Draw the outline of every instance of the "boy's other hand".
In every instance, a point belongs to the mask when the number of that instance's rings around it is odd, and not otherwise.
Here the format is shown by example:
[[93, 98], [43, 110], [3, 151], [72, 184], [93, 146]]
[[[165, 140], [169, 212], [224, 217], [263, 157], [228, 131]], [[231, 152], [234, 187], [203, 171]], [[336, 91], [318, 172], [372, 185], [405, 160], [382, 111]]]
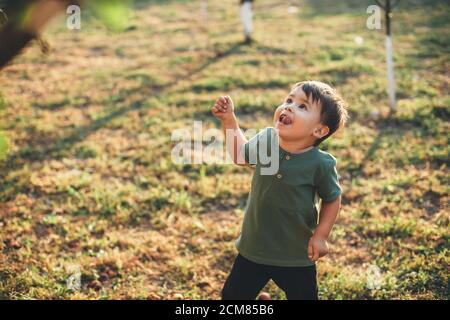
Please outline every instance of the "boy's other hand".
[[322, 237], [317, 235], [312, 235], [314, 236], [310, 238], [308, 245], [308, 255], [309, 259], [315, 262], [316, 261], [320, 258], [326, 255], [329, 251], [328, 244], [326, 239]]
[[216, 101], [214, 105], [211, 109], [212, 112], [215, 117], [223, 121], [226, 120], [231, 119], [234, 115], [234, 104], [230, 96], [220, 96]]

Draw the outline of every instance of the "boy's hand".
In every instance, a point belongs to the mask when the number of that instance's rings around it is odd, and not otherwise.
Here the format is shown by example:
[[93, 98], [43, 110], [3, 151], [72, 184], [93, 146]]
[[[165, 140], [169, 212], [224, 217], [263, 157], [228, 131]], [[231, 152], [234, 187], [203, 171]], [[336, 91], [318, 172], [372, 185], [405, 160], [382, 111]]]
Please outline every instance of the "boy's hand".
[[216, 101], [214, 105], [211, 109], [212, 112], [215, 117], [223, 121], [226, 120], [233, 118], [234, 114], [234, 105], [232, 100], [231, 97], [227, 96], [220, 96]]
[[315, 262], [316, 261], [320, 258], [328, 254], [329, 250], [327, 241], [325, 238], [315, 234], [310, 239], [308, 245], [308, 255], [309, 259]]

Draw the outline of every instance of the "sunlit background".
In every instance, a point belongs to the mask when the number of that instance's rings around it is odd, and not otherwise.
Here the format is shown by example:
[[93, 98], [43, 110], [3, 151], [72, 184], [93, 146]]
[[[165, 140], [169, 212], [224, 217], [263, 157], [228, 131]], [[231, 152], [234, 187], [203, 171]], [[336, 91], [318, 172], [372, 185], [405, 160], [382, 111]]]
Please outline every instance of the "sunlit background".
[[[282, 101], [293, 83], [308, 79], [330, 82], [349, 103], [351, 119], [346, 129], [320, 146], [336, 157], [343, 193], [343, 205], [330, 242], [331, 253], [318, 263], [319, 298], [324, 299], [449, 299], [449, 239], [448, 182], [449, 94], [449, 1], [399, 1], [391, 17], [396, 87], [396, 112], [391, 111], [387, 91], [384, 12], [381, 30], [367, 28], [367, 8], [376, 1], [334, 0], [289, 1], [254, 0], [252, 43], [245, 43], [238, 0], [180, 1], [99, 1], [95, 7], [87, 1], [81, 8], [81, 30], [67, 29], [67, 12], [62, 12], [42, 30], [40, 41], [34, 41], [0, 72], [0, 296], [4, 299], [101, 299], [217, 299], [237, 251], [233, 243], [239, 234], [253, 169], [219, 164], [182, 165], [171, 162], [172, 132], [202, 120], [204, 129], [221, 127], [209, 111], [218, 95], [229, 94], [234, 100], [242, 129], [270, 127], [273, 111]], [[272, 281], [264, 288], [276, 299], [286, 298]], [[74, 275], [79, 279], [78, 285], [70, 285]]]

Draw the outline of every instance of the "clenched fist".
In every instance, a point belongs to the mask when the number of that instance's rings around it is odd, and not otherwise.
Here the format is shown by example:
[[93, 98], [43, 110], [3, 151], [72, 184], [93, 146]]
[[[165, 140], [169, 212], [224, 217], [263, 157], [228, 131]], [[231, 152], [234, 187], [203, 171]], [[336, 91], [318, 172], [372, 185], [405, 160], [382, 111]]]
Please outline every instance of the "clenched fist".
[[216, 101], [214, 105], [211, 109], [212, 112], [214, 116], [222, 121], [228, 120], [233, 118], [234, 114], [234, 104], [230, 96], [220, 96]]

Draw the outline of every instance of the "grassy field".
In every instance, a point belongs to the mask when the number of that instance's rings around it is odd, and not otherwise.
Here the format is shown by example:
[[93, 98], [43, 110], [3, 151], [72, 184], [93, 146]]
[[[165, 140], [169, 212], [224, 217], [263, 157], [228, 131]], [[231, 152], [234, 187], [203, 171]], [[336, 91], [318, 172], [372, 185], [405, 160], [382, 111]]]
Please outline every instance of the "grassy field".
[[[316, 79], [333, 83], [350, 104], [351, 121], [341, 136], [329, 139], [321, 148], [336, 156], [344, 194], [341, 215], [330, 240], [331, 253], [318, 263], [320, 299], [449, 299], [449, 267], [448, 154], [450, 89], [449, 6], [443, 1], [402, 1], [395, 12], [393, 25], [399, 112], [389, 116], [386, 93], [383, 31], [366, 29], [366, 9], [370, 1], [300, 1], [298, 13], [288, 13], [288, 2], [273, 0], [255, 1], [255, 44], [243, 46], [237, 0], [209, 1], [207, 24], [201, 18], [199, 1], [138, 1], [127, 31], [113, 34], [95, 20], [85, 19], [79, 32], [66, 30], [64, 18], [54, 22], [44, 35], [53, 48], [46, 57], [35, 44], [0, 74], [0, 124], [10, 143], [9, 156], [0, 163], [0, 299], [125, 299], [217, 299], [236, 253], [234, 242], [239, 233], [253, 169], [227, 165], [176, 165], [171, 160], [171, 134], [174, 129], [192, 126], [193, 120], [203, 120], [203, 129], [220, 127], [208, 110], [219, 95], [231, 94], [243, 129], [270, 126], [272, 113], [295, 81]], [[78, 267], [81, 274], [81, 290], [68, 289], [65, 281]], [[380, 271], [380, 286], [372, 290], [366, 285], [374, 269]], [[275, 298], [286, 298], [271, 281], [266, 288]], [[362, 36], [363, 43], [354, 40]]]

